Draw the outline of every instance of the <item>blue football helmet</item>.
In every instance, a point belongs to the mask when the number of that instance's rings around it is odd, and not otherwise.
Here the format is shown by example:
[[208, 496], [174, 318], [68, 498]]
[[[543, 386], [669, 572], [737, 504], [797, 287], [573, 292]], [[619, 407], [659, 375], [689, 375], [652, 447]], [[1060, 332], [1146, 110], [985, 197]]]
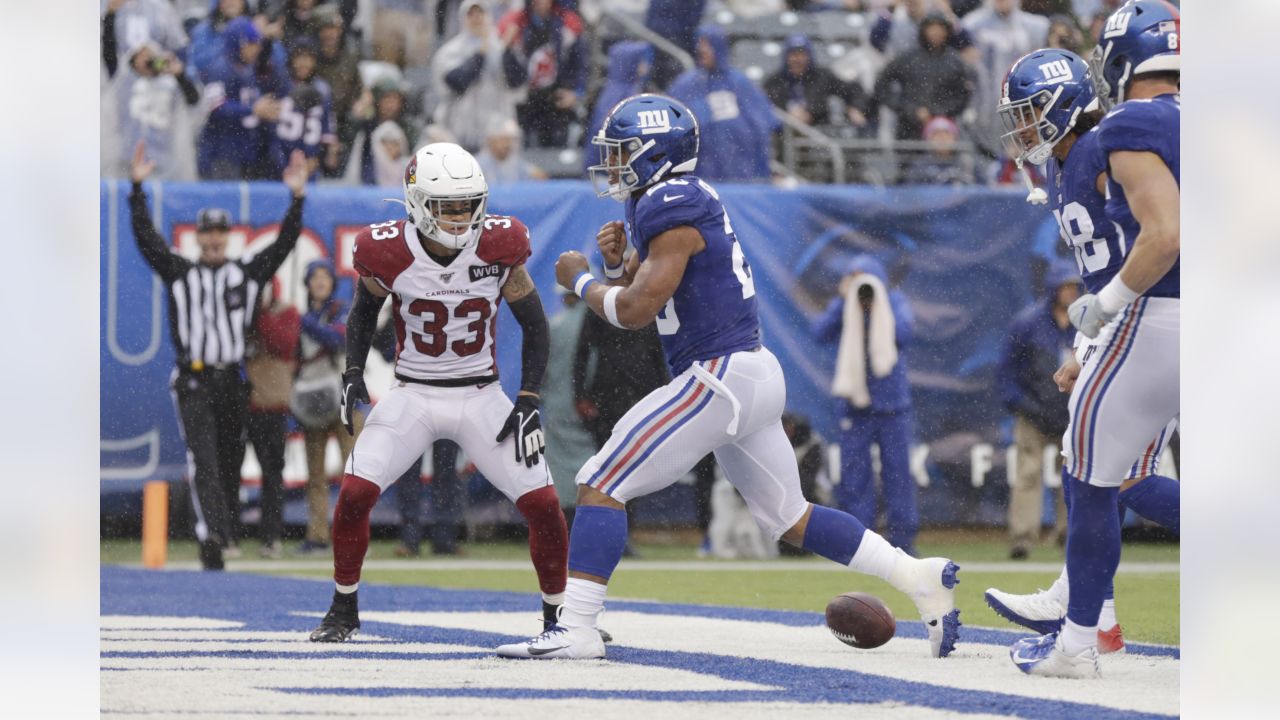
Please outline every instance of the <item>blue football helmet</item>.
[[640, 94], [621, 101], [612, 110], [592, 143], [600, 149], [600, 164], [591, 166], [589, 172], [598, 196], [624, 201], [635, 191], [655, 184], [673, 174], [693, 171], [696, 166], [699, 143], [698, 123], [690, 110], [681, 102], [659, 94]]
[[1057, 49], [1043, 49], [1027, 54], [1015, 62], [1007, 73], [997, 109], [1005, 130], [1001, 140], [1008, 155], [1020, 164], [1027, 162], [1039, 166], [1047, 161], [1055, 145], [1069, 133], [1081, 113], [1097, 110], [1098, 102], [1088, 65], [1081, 57], [1069, 51]]
[[1091, 65], [1099, 97], [1106, 109], [1125, 100], [1129, 82], [1137, 75], [1150, 72], [1180, 72], [1180, 12], [1166, 0], [1131, 0], [1109, 16], [1101, 31], [1091, 59]]

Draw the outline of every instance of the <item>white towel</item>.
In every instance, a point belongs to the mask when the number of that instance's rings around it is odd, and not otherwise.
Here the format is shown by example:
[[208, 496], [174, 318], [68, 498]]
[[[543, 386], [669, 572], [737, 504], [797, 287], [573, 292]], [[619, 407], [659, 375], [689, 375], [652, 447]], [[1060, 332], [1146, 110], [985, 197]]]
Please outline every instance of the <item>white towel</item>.
[[[857, 408], [869, 407], [871, 400], [867, 383], [866, 355], [870, 355], [871, 371], [875, 377], [886, 377], [898, 362], [895, 322], [883, 283], [873, 275], [865, 273], [857, 276], [846, 291], [843, 319], [843, 330], [838, 350], [832, 392], [835, 396], [847, 398]], [[869, 341], [864, 354], [864, 333], [868, 332], [864, 327], [862, 306], [858, 299], [858, 290], [864, 286], [869, 286], [874, 294], [869, 316]]]

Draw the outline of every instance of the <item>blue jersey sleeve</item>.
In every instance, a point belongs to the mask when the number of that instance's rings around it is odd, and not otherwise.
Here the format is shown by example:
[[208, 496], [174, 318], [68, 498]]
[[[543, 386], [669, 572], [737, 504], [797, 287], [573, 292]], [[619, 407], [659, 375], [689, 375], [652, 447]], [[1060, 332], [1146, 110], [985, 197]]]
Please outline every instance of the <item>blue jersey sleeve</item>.
[[1127, 151], [1155, 153], [1168, 161], [1170, 150], [1177, 148], [1179, 141], [1179, 118], [1170, 116], [1169, 109], [1164, 104], [1151, 101], [1140, 100], [1125, 102], [1113, 109], [1101, 122], [1098, 128], [1099, 145], [1105, 155], [1115, 152]]
[[709, 200], [698, 186], [688, 183], [667, 183], [656, 185], [636, 202], [633, 242], [639, 250], [642, 246], [647, 254], [647, 245], [651, 240], [664, 232], [680, 226], [695, 226], [707, 214], [707, 204]]

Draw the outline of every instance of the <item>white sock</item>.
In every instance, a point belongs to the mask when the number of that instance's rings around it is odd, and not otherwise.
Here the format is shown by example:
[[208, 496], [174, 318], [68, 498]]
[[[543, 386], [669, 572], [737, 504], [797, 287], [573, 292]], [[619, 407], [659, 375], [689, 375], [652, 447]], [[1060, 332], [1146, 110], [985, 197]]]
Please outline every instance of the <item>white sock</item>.
[[1104, 600], [1099, 619], [1098, 630], [1110, 630], [1118, 624], [1115, 608], [1115, 599]]
[[552, 605], [560, 605], [564, 603], [565, 596], [564, 592], [550, 594], [542, 592], [542, 598], [543, 602]]
[[1059, 576], [1050, 587], [1049, 591], [1059, 602], [1064, 608], [1068, 605], [1069, 597], [1069, 581], [1065, 564]]
[[1067, 618], [1060, 635], [1063, 651], [1070, 655], [1076, 655], [1087, 649], [1097, 645], [1097, 627], [1086, 627], [1078, 625]]
[[595, 627], [597, 618], [603, 607], [607, 586], [586, 580], [575, 578], [569, 578], [564, 596], [564, 601], [558, 624], [568, 627]]
[[849, 564], [851, 569], [889, 581], [891, 575], [898, 562], [900, 552], [874, 531], [866, 530], [856, 551]]
[[338, 593], [347, 594], [355, 593], [358, 588], [358, 583], [348, 585], [334, 584]]

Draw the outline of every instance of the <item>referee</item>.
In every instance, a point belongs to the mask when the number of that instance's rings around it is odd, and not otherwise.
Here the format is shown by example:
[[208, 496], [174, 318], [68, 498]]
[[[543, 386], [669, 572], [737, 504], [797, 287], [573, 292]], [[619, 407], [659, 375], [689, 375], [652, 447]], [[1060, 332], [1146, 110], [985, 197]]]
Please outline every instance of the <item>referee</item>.
[[152, 224], [141, 183], [153, 172], [154, 162], [146, 159], [144, 145], [137, 144], [131, 165], [132, 192], [129, 197], [133, 233], [142, 257], [168, 287], [170, 332], [176, 351], [177, 367], [171, 378], [183, 436], [188, 447], [189, 481], [194, 484], [192, 495], [202, 567], [209, 570], [223, 569], [223, 549], [234, 543], [232, 515], [238, 507], [241, 465], [244, 453], [244, 428], [249, 390], [243, 367], [246, 334], [251, 330], [260, 291], [294, 248], [302, 227], [302, 209], [308, 170], [302, 151], [294, 151], [282, 178], [294, 197], [274, 242], [250, 259], [228, 260], [225, 253], [230, 225], [229, 213], [221, 208], [203, 208], [196, 217], [200, 258], [194, 263], [173, 252]]

